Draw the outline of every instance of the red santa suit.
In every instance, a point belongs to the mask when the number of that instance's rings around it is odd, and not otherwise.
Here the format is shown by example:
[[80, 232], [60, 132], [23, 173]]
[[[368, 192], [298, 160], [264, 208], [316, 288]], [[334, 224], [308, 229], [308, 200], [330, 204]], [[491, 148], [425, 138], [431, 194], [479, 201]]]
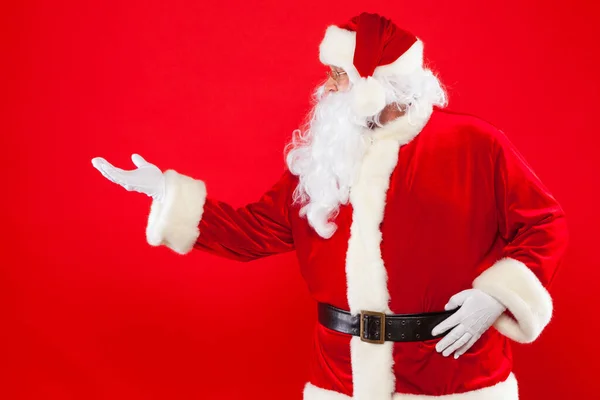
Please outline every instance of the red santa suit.
[[409, 400], [438, 398], [464, 400], [518, 399], [517, 381], [512, 372], [511, 340], [526, 344], [535, 340], [550, 321], [553, 304], [547, 288], [554, 277], [568, 239], [563, 210], [501, 130], [477, 118], [429, 107], [416, 118], [401, 117], [374, 131], [373, 140], [362, 161], [358, 180], [351, 190], [350, 204], [342, 205], [335, 221], [338, 227], [330, 239], [321, 238], [299, 214], [300, 206], [292, 202], [292, 194], [299, 180], [288, 171], [256, 202], [237, 209], [210, 196], [203, 182], [170, 170], [166, 172], [166, 200], [152, 203], [147, 229], [148, 244], [167, 246], [182, 254], [196, 249], [243, 262], [295, 250], [302, 275], [314, 300], [356, 313], [366, 310], [398, 315], [441, 311], [452, 295], [474, 286], [501, 301], [508, 309], [461, 358], [445, 357], [434, 350], [438, 339], [415, 342], [368, 343], [316, 323], [309, 378], [304, 390], [304, 400]]

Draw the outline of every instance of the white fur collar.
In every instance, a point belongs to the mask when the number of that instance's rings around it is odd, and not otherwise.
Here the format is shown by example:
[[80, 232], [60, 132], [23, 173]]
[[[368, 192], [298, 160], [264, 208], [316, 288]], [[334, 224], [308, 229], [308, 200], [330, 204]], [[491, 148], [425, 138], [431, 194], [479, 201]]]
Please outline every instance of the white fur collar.
[[392, 139], [398, 141], [400, 145], [408, 144], [412, 139], [418, 135], [427, 123], [433, 111], [433, 107], [431, 105], [420, 110], [416, 109], [414, 114], [407, 114], [396, 119], [388, 123], [382, 127], [376, 127], [370, 134], [370, 136], [375, 142], [383, 139]]

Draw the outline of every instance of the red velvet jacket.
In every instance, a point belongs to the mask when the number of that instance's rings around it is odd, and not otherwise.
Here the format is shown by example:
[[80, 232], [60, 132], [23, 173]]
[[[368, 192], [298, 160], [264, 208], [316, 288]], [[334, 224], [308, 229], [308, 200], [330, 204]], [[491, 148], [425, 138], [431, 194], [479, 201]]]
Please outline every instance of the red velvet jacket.
[[155, 245], [165, 244], [181, 254], [194, 248], [243, 262], [274, 254], [295, 250], [302, 273], [314, 300], [355, 312], [366, 310], [394, 313], [422, 313], [442, 310], [451, 296], [470, 287], [478, 288], [499, 299], [509, 310], [461, 358], [444, 357], [434, 350], [438, 339], [423, 342], [370, 344], [316, 325], [310, 379], [305, 389], [304, 399], [392, 399], [404, 399], [406, 394], [418, 395], [414, 399], [451, 395], [446, 399], [517, 399], [517, 384], [512, 372], [511, 340], [526, 343], [535, 340], [551, 319], [553, 303], [546, 289], [553, 279], [567, 243], [567, 228], [561, 207], [501, 131], [478, 118], [437, 110], [410, 125], [405, 116], [375, 131], [375, 139], [361, 165], [360, 179], [352, 189], [350, 204], [342, 206], [335, 222], [339, 228], [330, 239], [322, 239], [299, 214], [299, 206], [291, 203], [298, 178], [286, 171], [278, 182], [256, 202], [236, 209], [207, 195], [203, 182], [167, 170], [167, 200], [153, 203], [147, 230], [148, 243]]

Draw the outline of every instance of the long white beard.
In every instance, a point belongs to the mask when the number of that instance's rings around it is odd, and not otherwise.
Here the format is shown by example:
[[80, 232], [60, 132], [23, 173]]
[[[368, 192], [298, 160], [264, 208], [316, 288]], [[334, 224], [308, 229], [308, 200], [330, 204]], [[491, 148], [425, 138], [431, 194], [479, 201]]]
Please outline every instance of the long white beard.
[[299, 183], [294, 192], [293, 200], [302, 205], [300, 216], [306, 216], [309, 223], [322, 238], [330, 238], [338, 227], [333, 221], [338, 214], [340, 205], [348, 203], [350, 190], [357, 177], [358, 171], [368, 143], [368, 131], [366, 127], [366, 119], [358, 117], [352, 110], [352, 94], [348, 92], [340, 92], [323, 95], [322, 86], [317, 92], [318, 101], [311, 113], [307, 129], [303, 132], [299, 130], [295, 131], [292, 141], [288, 146], [287, 163], [290, 172], [299, 177]]

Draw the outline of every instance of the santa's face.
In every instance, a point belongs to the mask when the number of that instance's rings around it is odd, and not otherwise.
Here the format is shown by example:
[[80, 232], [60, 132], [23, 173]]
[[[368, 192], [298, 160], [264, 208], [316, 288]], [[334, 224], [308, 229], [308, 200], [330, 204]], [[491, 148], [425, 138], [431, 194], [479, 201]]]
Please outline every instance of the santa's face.
[[347, 73], [341, 68], [334, 66], [330, 66], [330, 70], [328, 72], [328, 78], [324, 86], [325, 93], [339, 92], [344, 92], [350, 89], [350, 82]]

